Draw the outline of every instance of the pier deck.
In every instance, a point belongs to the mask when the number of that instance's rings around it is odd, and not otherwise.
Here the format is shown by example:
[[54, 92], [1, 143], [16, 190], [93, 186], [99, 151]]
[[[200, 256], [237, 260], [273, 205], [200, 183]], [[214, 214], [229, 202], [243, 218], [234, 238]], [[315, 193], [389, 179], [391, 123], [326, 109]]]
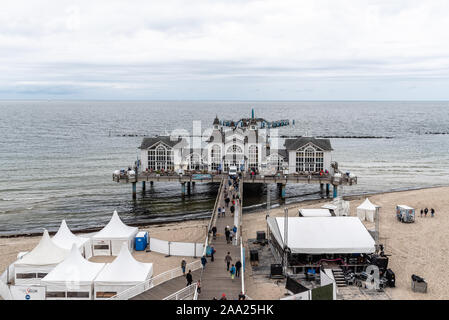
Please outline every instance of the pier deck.
[[[228, 226], [232, 229], [234, 225], [234, 218], [230, 211], [231, 203], [226, 210], [225, 217], [217, 217], [214, 223], [217, 229], [217, 237], [211, 241], [211, 245], [216, 250], [214, 262], [211, 262], [209, 258], [202, 276], [201, 285], [201, 293], [198, 298], [200, 300], [211, 300], [215, 297], [219, 300], [224, 292], [228, 300], [237, 300], [238, 296], [241, 291], [241, 277], [236, 277], [232, 280], [229, 272], [226, 267], [225, 257], [229, 251], [232, 258], [231, 265], [240, 259], [240, 242], [237, 246], [232, 243], [227, 244], [224, 231], [226, 226]], [[224, 187], [219, 195], [219, 206], [225, 206], [224, 195]], [[236, 212], [241, 215], [241, 205], [236, 200]], [[242, 194], [243, 189], [238, 191]], [[213, 213], [217, 215], [219, 213], [215, 212]]]

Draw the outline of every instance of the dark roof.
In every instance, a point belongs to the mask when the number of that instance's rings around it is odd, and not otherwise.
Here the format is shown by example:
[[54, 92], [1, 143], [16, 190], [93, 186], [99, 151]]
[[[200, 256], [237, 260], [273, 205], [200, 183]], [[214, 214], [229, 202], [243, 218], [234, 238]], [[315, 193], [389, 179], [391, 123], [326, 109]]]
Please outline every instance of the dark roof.
[[173, 141], [171, 140], [170, 136], [158, 136], [154, 137], [145, 137], [142, 141], [140, 148], [141, 149], [146, 149], [150, 147], [159, 142], [162, 142], [167, 145], [171, 147], [173, 147], [181, 141], [182, 141], [182, 138], [178, 138], [177, 140]]
[[296, 150], [304, 146], [309, 143], [311, 143], [325, 151], [331, 151], [333, 150], [329, 139], [320, 139], [312, 137], [299, 137], [301, 138], [291, 139], [286, 139], [284, 143], [284, 147], [285, 146], [287, 150]]

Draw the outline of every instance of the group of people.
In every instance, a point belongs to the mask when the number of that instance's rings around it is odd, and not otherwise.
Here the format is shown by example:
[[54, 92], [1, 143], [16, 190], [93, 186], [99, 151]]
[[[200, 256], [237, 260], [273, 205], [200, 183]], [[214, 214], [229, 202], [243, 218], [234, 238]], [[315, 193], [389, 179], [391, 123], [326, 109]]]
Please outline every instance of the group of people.
[[230, 254], [230, 252], [228, 252], [224, 259], [226, 263], [227, 271], [230, 272], [231, 279], [234, 280], [235, 277], [240, 277], [240, 273], [242, 265], [241, 261], [239, 260], [237, 260], [235, 264], [231, 264], [232, 258]]
[[[420, 215], [422, 218], [424, 213], [425, 217], [427, 217], [428, 212], [429, 214], [429, 209], [426, 207], [425, 209], [421, 209], [420, 211]], [[435, 210], [432, 208], [430, 209], [431, 217], [434, 217], [435, 214]]]

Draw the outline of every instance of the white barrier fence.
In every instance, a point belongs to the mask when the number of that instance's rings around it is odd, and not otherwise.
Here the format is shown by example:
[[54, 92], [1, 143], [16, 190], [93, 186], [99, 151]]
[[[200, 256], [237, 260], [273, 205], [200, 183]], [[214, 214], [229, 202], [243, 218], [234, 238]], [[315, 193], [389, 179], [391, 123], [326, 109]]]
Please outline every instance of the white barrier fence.
[[[181, 267], [176, 268], [160, 274], [122, 292], [117, 295], [112, 297], [107, 300], [128, 300], [152, 288], [165, 282], [175, 278], [183, 275]], [[198, 260], [193, 262], [186, 265], [186, 270], [191, 270], [192, 272], [201, 268], [202, 268], [201, 262], [202, 261]]]
[[165, 298], [162, 300], [197, 300], [198, 295], [197, 288], [197, 284], [193, 284], [189, 286], [180, 290]]
[[204, 245], [200, 243], [174, 242], [153, 238], [149, 238], [149, 250], [168, 255], [175, 256], [195, 257], [199, 257], [203, 255]]

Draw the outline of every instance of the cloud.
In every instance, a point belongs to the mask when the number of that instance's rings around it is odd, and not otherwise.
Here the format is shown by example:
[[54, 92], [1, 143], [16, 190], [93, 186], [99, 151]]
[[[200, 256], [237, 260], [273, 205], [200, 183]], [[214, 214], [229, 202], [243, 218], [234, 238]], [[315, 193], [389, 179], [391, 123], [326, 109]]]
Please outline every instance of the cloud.
[[127, 1], [18, 1], [4, 3], [0, 15], [0, 84], [3, 88], [0, 98], [51, 97], [56, 94], [70, 98], [101, 99], [129, 98], [148, 99], [224, 99], [228, 98], [301, 99], [320, 97], [327, 99], [354, 98], [354, 84], [365, 94], [365, 99], [391, 98], [391, 85], [398, 86], [396, 98], [405, 99], [409, 93], [410, 82], [417, 81], [415, 92], [419, 92], [423, 99], [448, 98], [445, 92], [427, 91], [422, 83], [426, 81], [442, 87], [449, 82], [449, 41], [446, 34], [449, 29], [449, 21], [445, 15], [449, 8], [446, 0], [417, 1], [413, 0], [391, 1], [350, 0], [280, 1], [145, 1], [141, 0]]

